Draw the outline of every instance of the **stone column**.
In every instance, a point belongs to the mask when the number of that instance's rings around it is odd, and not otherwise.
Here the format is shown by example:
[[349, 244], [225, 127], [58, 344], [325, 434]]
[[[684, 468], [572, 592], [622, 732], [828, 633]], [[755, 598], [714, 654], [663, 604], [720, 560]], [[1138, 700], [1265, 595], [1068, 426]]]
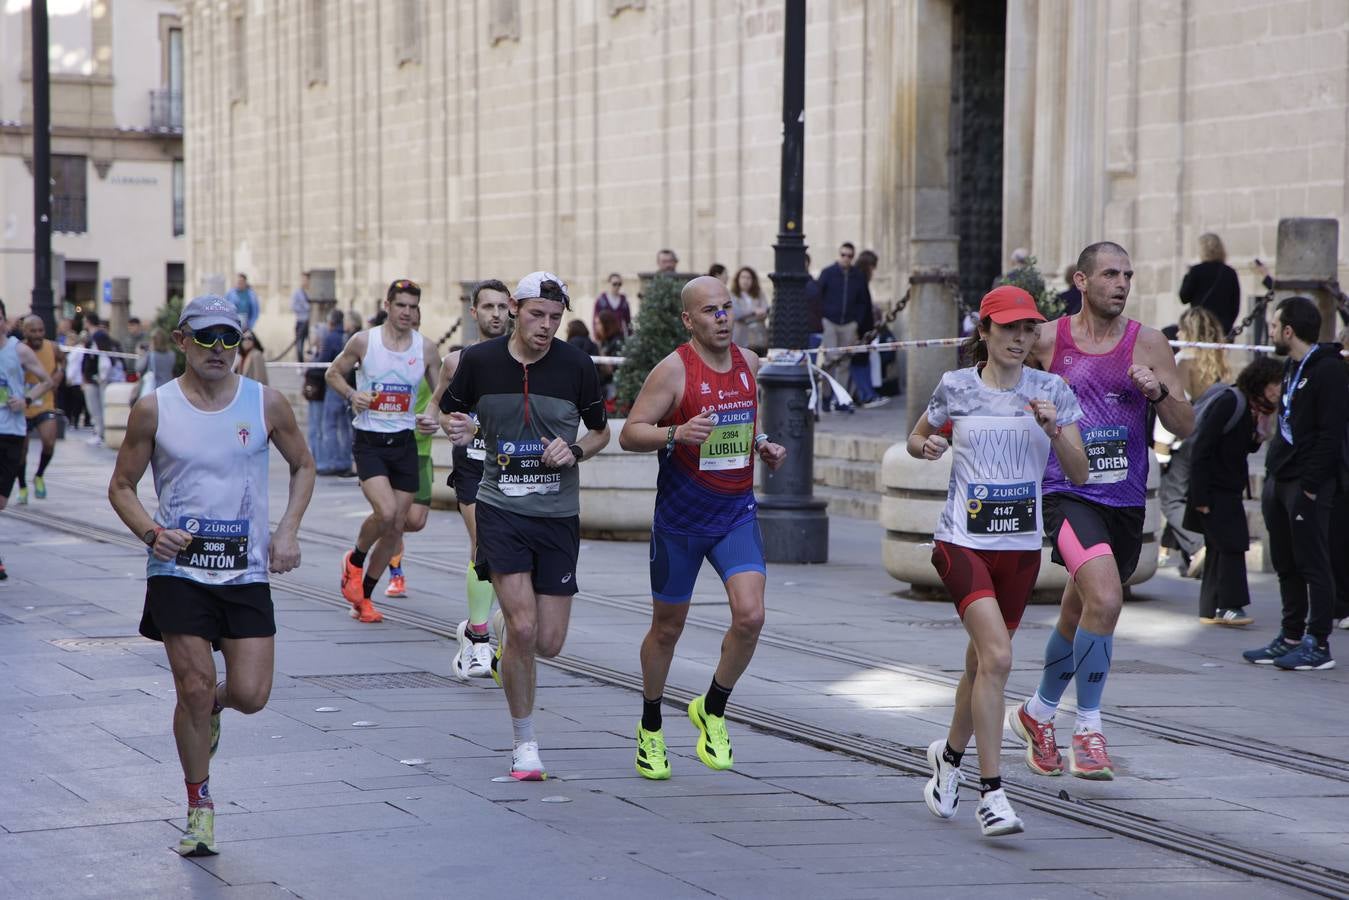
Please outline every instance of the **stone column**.
[[479, 282], [477, 279], [459, 281], [461, 291], [460, 298], [461, 312], [460, 343], [467, 346], [478, 341], [480, 337], [476, 319], [471, 310], [473, 290]]
[[[1006, 14], [1003, 147], [1004, 159], [1002, 208], [1003, 212], [1002, 260], [1008, 258], [1016, 247], [1032, 247], [1034, 144], [1035, 131], [1037, 4], [1032, 0], [1008, 0]], [[1040, 254], [1040, 247], [1031, 251]]]
[[115, 340], [126, 347], [128, 336], [128, 326], [130, 299], [129, 278], [123, 277], [116, 277], [111, 280], [111, 295], [109, 321], [109, 334]]
[[1277, 236], [1277, 255], [1276, 302], [1290, 296], [1303, 295], [1314, 299], [1321, 314], [1321, 341], [1333, 341], [1340, 325], [1337, 311], [1338, 297], [1319, 286], [1324, 282], [1337, 279], [1338, 237], [1338, 220], [1331, 218], [1284, 218], [1279, 221]]
[[[911, 298], [906, 311], [906, 334], [912, 339], [951, 337], [958, 334], [958, 315], [953, 290], [947, 283], [953, 281], [957, 267], [958, 238], [948, 235], [937, 237], [915, 237], [911, 242], [912, 271], [910, 276]], [[926, 409], [929, 400], [943, 373], [955, 366], [956, 350], [950, 346], [909, 350], [906, 354], [906, 428], [904, 438]]]
[[334, 269], [316, 269], [310, 269], [310, 284], [309, 295], [310, 303], [311, 343], [317, 345], [320, 334], [326, 333], [328, 317], [336, 304], [336, 296], [335, 285], [336, 273]]

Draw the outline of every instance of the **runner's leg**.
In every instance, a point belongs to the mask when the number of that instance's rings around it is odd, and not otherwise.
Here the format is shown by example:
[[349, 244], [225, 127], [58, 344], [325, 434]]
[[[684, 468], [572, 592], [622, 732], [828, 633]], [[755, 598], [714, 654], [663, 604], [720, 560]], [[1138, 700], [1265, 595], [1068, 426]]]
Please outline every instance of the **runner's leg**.
[[746, 669], [754, 653], [765, 618], [765, 574], [757, 571], [745, 571], [731, 576], [725, 583], [731, 610], [731, 626], [723, 640], [720, 659], [714, 675], [716, 682], [729, 691]]
[[948, 739], [952, 748], [962, 750], [967, 744], [972, 729], [978, 750], [981, 776], [988, 778], [999, 777], [1004, 711], [1004, 691], [1012, 660], [1011, 641], [997, 599], [983, 596], [966, 607], [963, 621], [970, 638], [965, 671], [961, 681], [962, 688], [968, 683], [965, 721], [961, 721], [961, 694], [957, 691], [957, 710]]
[[640, 653], [643, 681], [643, 696], [649, 700], [656, 700], [662, 697], [676, 645], [682, 633], [689, 608], [689, 603], [674, 603], [653, 599], [651, 626], [641, 645]]
[[163, 641], [174, 680], [176, 700], [173, 722], [174, 737], [186, 781], [196, 784], [206, 780], [209, 773], [210, 739], [210, 719], [215, 701], [216, 671], [210, 641], [199, 636], [183, 634], [163, 634]]
[[505, 641], [498, 664], [498, 669], [512, 717], [519, 720], [531, 715], [534, 701], [535, 675], [535, 652], [539, 606], [532, 585], [530, 572], [501, 574], [492, 572], [492, 581], [505, 622], [509, 639]]
[[221, 639], [221, 648], [226, 664], [226, 679], [215, 688], [215, 703], [224, 708], [233, 709], [245, 714], [253, 714], [260, 711], [267, 703], [273, 683], [275, 637], [254, 637], [256, 638]]
[[376, 482], [382, 483], [382, 489], [388, 492], [388, 497], [393, 500], [392, 515], [382, 499], [379, 507], [373, 498], [371, 502], [381, 520], [381, 529], [379, 537], [369, 551], [365, 577], [378, 580], [401, 544], [406, 519], [415, 495], [409, 492], [393, 490], [387, 478], [381, 477], [366, 480], [362, 485], [368, 499], [372, 496], [366, 486]]

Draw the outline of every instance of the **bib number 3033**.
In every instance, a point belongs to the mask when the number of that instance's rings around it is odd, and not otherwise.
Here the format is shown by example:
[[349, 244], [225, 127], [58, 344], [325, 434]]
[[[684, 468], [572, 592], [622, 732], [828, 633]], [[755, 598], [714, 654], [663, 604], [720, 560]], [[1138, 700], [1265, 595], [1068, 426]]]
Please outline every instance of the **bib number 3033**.
[[1036, 529], [1036, 484], [1032, 482], [997, 484], [974, 483], [967, 487], [967, 531], [973, 535], [1010, 535], [1034, 533]]
[[1089, 466], [1088, 484], [1118, 483], [1127, 479], [1129, 464], [1127, 452], [1128, 430], [1127, 426], [1104, 426], [1087, 429], [1083, 434], [1083, 442]]
[[182, 567], [219, 572], [245, 570], [247, 566], [249, 539], [249, 524], [247, 520], [218, 520], [184, 515], [179, 521], [178, 527], [192, 535], [192, 541], [177, 554], [176, 563]]

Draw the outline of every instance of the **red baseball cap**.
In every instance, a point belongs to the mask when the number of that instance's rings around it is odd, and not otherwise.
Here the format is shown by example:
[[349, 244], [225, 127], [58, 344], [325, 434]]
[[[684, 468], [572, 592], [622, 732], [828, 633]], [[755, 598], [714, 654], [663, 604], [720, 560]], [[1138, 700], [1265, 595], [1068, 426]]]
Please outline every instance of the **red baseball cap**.
[[1038, 309], [1031, 295], [1022, 288], [1011, 285], [1002, 285], [993, 289], [983, 297], [980, 305], [979, 316], [981, 320], [987, 318], [1000, 325], [1028, 319], [1046, 321], [1045, 317]]

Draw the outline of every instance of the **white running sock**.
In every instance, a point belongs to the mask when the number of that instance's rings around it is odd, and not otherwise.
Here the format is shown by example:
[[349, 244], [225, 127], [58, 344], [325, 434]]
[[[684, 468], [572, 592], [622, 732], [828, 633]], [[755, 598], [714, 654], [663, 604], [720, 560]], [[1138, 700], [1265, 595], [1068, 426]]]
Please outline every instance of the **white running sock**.
[[514, 744], [517, 746], [522, 743], [536, 740], [531, 716], [517, 719], [513, 717], [511, 718], [514, 734]]
[[1057, 710], [1057, 704], [1048, 704], [1036, 691], [1026, 703], [1026, 712], [1034, 719], [1042, 724], [1051, 722], [1055, 717]]
[[1101, 714], [1099, 708], [1094, 710], [1079, 709], [1077, 715], [1076, 723], [1074, 733], [1078, 734], [1086, 732], [1093, 732], [1100, 733], [1102, 729]]

